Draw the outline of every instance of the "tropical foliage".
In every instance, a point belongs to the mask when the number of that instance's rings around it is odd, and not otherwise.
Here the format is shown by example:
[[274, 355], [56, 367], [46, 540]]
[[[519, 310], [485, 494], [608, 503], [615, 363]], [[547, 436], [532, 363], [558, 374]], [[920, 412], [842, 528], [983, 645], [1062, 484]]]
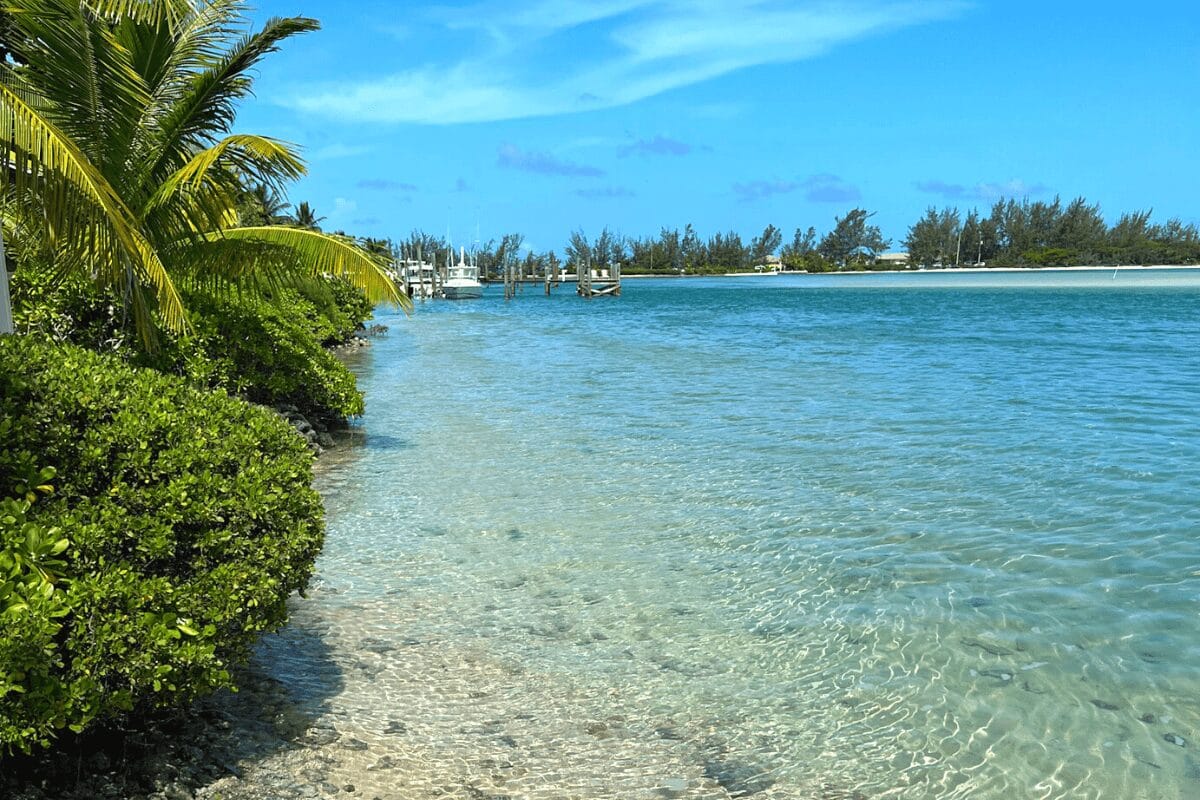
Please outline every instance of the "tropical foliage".
[[363, 398], [347, 368], [324, 348], [344, 343], [361, 330], [374, 309], [363, 293], [341, 278], [306, 281], [295, 287], [221, 297], [202, 290], [186, 290], [182, 293], [194, 328], [188, 336], [166, 335], [151, 353], [141, 349], [123, 323], [119, 301], [113, 292], [76, 277], [57, 281], [34, 261], [15, 274], [12, 289], [17, 328], [26, 336], [54, 343], [71, 343], [117, 356], [132, 363], [186, 378], [196, 386], [219, 389], [265, 405], [294, 404], [304, 415], [333, 421], [363, 413]]
[[167, 705], [229, 683], [229, 669], [259, 634], [283, 623], [287, 595], [305, 585], [322, 540], [321, 506], [311, 484], [311, 456], [302, 441], [274, 414], [218, 393], [194, 390], [177, 379], [83, 350], [9, 336], [0, 338], [0, 483], [0, 751], [46, 745], [60, 729], [81, 730], [90, 723], [140, 706]]
[[986, 217], [973, 209], [964, 216], [958, 208], [928, 209], [923, 217], [911, 226], [905, 241], [912, 263], [924, 266], [967, 265], [978, 262], [991, 266], [1063, 266], [1083, 264], [1109, 265], [1132, 264], [1188, 264], [1200, 262], [1200, 228], [1173, 218], [1162, 224], [1152, 223], [1149, 210], [1124, 214], [1110, 227], [1103, 218], [1100, 207], [1080, 197], [1064, 205], [1057, 196], [1051, 201], [999, 199]]
[[315, 213], [289, 218], [282, 187], [305, 168], [289, 144], [231, 130], [237, 102], [249, 92], [253, 67], [288, 37], [317, 27], [305, 18], [272, 19], [259, 31], [244, 31], [243, 5], [228, 0], [194, 3], [187, 0], [30, 0], [0, 16], [0, 224], [17, 268], [12, 279], [20, 337], [0, 336], [0, 611], [0, 752], [29, 749], [132, 709], [175, 704], [230, 682], [229, 666], [244, 657], [256, 636], [283, 623], [287, 597], [308, 581], [324, 533], [320, 503], [311, 486], [311, 455], [302, 439], [276, 415], [229, 394], [267, 404], [290, 402], [320, 416], [343, 417], [362, 412], [362, 399], [349, 372], [323, 348], [354, 335], [379, 299], [406, 303], [382, 269], [383, 257], [346, 236], [320, 233]]
[[22, 66], [0, 65], [0, 140], [9, 152], [10, 169], [0, 171], [5, 187], [2, 211], [6, 235], [39, 239], [56, 275], [87, 275], [115, 291], [149, 344], [156, 319], [176, 333], [189, 328], [180, 287], [226, 291], [233, 285], [251, 288], [294, 280], [297, 275], [344, 274], [376, 301], [406, 302], [385, 273], [382, 262], [347, 239], [310, 229], [278, 226], [274, 204], [249, 220], [241, 217], [247, 191], [272, 204], [284, 184], [304, 173], [304, 164], [289, 144], [263, 136], [231, 132], [237, 103], [251, 92], [253, 68], [289, 37], [317, 29], [316, 21], [301, 17], [270, 19], [260, 31], [244, 32], [244, 5], [236, 0], [193, 3], [175, 0], [92, 3], [67, 0], [30, 0], [10, 10], [10, 20], [20, 38]]

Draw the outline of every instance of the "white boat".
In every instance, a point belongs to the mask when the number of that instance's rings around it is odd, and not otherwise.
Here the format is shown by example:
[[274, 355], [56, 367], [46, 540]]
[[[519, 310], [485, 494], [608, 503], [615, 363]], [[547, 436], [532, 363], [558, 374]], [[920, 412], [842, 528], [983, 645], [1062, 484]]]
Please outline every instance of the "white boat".
[[407, 295], [414, 298], [432, 298], [434, 294], [435, 280], [435, 265], [418, 258], [414, 259], [409, 258], [396, 262], [395, 267], [396, 277]]
[[441, 287], [443, 297], [447, 299], [475, 299], [482, 297], [482, 285], [478, 278], [478, 268], [477, 264], [467, 262], [465, 258], [465, 249], [460, 248], [460, 257], [458, 263], [450, 263], [447, 272], [447, 277]]

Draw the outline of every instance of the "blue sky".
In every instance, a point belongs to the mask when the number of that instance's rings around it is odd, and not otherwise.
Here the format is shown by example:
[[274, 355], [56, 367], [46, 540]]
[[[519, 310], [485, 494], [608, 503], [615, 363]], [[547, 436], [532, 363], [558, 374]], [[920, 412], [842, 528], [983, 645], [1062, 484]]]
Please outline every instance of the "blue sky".
[[1027, 2], [1023, 0], [956, 0], [819, 2], [760, 0], [565, 0], [534, 2], [407, 3], [262, 0], [253, 17], [301, 14], [320, 19], [324, 30], [289, 41], [260, 67], [255, 99], [244, 106], [237, 128], [287, 139], [303, 147], [311, 172], [291, 190], [291, 201], [308, 200], [332, 227], [361, 235], [402, 237], [417, 227], [464, 244], [516, 231], [536, 250], [559, 249], [574, 228], [594, 236], [603, 226], [634, 237], [692, 223], [702, 236], [733, 229], [749, 239], [770, 222], [789, 234], [798, 227], [827, 231], [837, 216], [858, 205], [873, 211], [885, 234], [898, 242], [927, 205], [987, 208], [1000, 195], [1087, 197], [1107, 214], [1153, 207], [1156, 217], [1200, 222], [1200, 12], [1190, 2]]

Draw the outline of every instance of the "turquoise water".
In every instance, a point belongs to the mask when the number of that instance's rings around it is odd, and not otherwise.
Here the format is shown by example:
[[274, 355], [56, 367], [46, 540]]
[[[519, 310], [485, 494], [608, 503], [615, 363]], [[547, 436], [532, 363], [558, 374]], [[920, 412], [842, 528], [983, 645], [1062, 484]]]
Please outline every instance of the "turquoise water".
[[493, 286], [480, 302], [424, 304], [408, 321], [384, 311], [391, 332], [354, 361], [369, 409], [349, 444], [327, 455], [318, 482], [327, 502], [329, 535], [312, 598], [298, 606], [295, 626], [320, 633], [343, 677], [320, 708], [372, 748], [340, 769], [379, 796], [549, 797], [974, 798], [1192, 798], [1200, 794], [1200, 424], [1200, 273], [1171, 272], [799, 277], [627, 281], [624, 297], [586, 302], [564, 287], [551, 299], [534, 289], [507, 305]]

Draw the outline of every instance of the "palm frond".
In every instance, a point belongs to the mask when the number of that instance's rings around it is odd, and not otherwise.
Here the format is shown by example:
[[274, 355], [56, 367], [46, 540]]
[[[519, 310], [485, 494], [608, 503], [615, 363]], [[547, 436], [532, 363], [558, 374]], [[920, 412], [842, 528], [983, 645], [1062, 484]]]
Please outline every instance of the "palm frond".
[[110, 177], [123, 167], [130, 143], [138, 129], [137, 124], [148, 97], [145, 86], [133, 66], [130, 51], [116, 40], [113, 26], [76, 0], [24, 0], [20, 7], [12, 11], [12, 20], [28, 42], [21, 53], [27, 65], [21, 71], [29, 86], [47, 101], [42, 113], [74, 141], [100, 171]]
[[[193, 10], [194, 0], [85, 0], [80, 4], [86, 7], [95, 15], [114, 22], [124, 19], [130, 19], [149, 24], [167, 24], [173, 27], [179, 24]], [[200, 0], [202, 6], [207, 4]]]
[[399, 290], [388, 273], [384, 261], [359, 247], [352, 240], [312, 230], [280, 226], [260, 226], [229, 229], [209, 238], [272, 245], [285, 250], [292, 260], [292, 268], [310, 274], [324, 274], [344, 277], [367, 294], [368, 298], [376, 302], [391, 302], [407, 311], [411, 309], [411, 300]]
[[216, 137], [228, 132], [234, 119], [236, 103], [250, 93], [252, 80], [248, 73], [262, 58], [276, 51], [283, 40], [295, 35], [319, 29], [317, 20], [300, 17], [270, 19], [261, 31], [244, 36], [201, 71], [189, 76], [186, 88], [156, 122], [156, 133], [159, 138], [158, 155], [149, 162], [147, 173], [151, 180], [161, 179], [177, 169], [197, 150], [210, 146]]
[[[138, 20], [126, 19], [119, 28], [117, 35], [135, 54], [135, 66], [150, 92], [150, 101], [143, 111], [142, 127], [147, 130], [155, 129], [159, 120], [169, 115], [178, 101], [186, 96], [196, 75], [207, 69], [223, 56], [225, 47], [235, 32], [233, 20], [237, 19], [245, 4], [240, 0], [209, 0], [195, 5], [177, 26], [139, 24]], [[153, 137], [148, 137], [144, 143], [153, 144]]]
[[[163, 320], [171, 330], [184, 331], [188, 326], [176, 288], [154, 249], [138, 229], [132, 213], [106, 179], [69, 137], [29, 106], [18, 94], [0, 81], [0, 147], [5, 161], [0, 167], [0, 186], [12, 186], [19, 191], [35, 189], [42, 202], [37, 211], [45, 216], [47, 228], [63, 238], [78, 242], [80, 251], [92, 256], [108, 283], [118, 286], [131, 273], [135, 281], [153, 287]], [[138, 321], [145, 336], [151, 327], [148, 317]]]
[[274, 182], [290, 181], [305, 174], [305, 165], [288, 144], [268, 137], [244, 134], [235, 134], [227, 137], [215, 145], [197, 153], [181, 168], [162, 182], [143, 210], [143, 216], [184, 192], [197, 193], [209, 187], [230, 187], [236, 183], [236, 175], [254, 173], [266, 176]]

